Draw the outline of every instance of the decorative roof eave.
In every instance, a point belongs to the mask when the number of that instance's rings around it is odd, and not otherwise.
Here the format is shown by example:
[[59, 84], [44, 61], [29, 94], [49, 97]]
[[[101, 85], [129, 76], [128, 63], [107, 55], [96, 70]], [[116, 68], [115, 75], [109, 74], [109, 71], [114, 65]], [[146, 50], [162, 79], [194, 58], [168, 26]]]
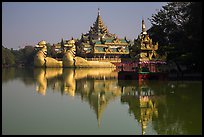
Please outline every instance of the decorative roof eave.
[[125, 54], [129, 54], [129, 52], [102, 52], [94, 51], [95, 54], [115, 54], [120, 55]]
[[96, 44], [93, 46], [98, 47], [108, 47], [108, 45], [104, 44]]
[[119, 45], [128, 46], [128, 43], [117, 43], [109, 42], [105, 42], [105, 44], [110, 45], [117, 45], [115, 44]]

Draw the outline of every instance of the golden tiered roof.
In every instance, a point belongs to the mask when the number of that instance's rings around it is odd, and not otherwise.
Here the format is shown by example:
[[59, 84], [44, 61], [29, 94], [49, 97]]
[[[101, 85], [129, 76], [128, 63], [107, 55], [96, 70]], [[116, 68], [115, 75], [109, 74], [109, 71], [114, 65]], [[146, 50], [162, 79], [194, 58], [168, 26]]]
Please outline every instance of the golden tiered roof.
[[[150, 61], [161, 60], [160, 56], [158, 55], [156, 51], [158, 50], [158, 42], [154, 43], [153, 43], [151, 38], [149, 36], [146, 31], [144, 20], [143, 18], [142, 21], [142, 31], [139, 35], [137, 39], [138, 40], [135, 40], [133, 47], [135, 51], [134, 51], [137, 55], [137, 59], [138, 57], [139, 61]], [[133, 54], [134, 56], [134, 53], [130, 53]]]
[[88, 34], [84, 34], [86, 35], [90, 35], [93, 39], [100, 39], [100, 37], [104, 38], [108, 38], [116, 36], [114, 35], [116, 34], [112, 34], [108, 32], [108, 29], [104, 24], [100, 15], [100, 9], [98, 9], [98, 15], [96, 20], [93, 25], [93, 26], [90, 27], [90, 30]]
[[142, 31], [140, 35], [138, 41], [139, 39], [140, 45], [140, 49], [143, 50], [157, 50], [158, 48], [158, 42], [154, 45], [152, 42], [152, 40], [149, 36], [146, 31], [145, 26], [144, 20], [142, 20]]
[[128, 55], [129, 53], [128, 45], [130, 41], [129, 42], [126, 38], [122, 39], [119, 39], [115, 34], [109, 33], [108, 29], [104, 24], [101, 17], [100, 13], [100, 9], [98, 9], [98, 14], [96, 20], [90, 28], [89, 32], [85, 34], [82, 33], [81, 38], [80, 40], [76, 41], [77, 53], [78, 56], [85, 57], [104, 57], [102, 58], [111, 57], [118, 57], [122, 55]]

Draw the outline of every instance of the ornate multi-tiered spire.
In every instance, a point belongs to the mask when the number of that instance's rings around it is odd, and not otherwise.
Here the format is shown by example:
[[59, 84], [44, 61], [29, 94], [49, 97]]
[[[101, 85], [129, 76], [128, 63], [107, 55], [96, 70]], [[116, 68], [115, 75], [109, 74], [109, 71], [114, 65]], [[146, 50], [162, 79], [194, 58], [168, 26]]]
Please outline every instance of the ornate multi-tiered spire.
[[97, 39], [101, 37], [103, 38], [106, 37], [113, 37], [114, 35], [115, 34], [111, 34], [109, 33], [107, 28], [104, 24], [100, 15], [100, 10], [98, 7], [98, 13], [97, 18], [92, 27], [90, 27], [89, 35], [90, 33], [92, 38], [93, 37], [95, 39]]
[[95, 25], [96, 29], [101, 30], [105, 32], [107, 31], [107, 29], [104, 25], [102, 19], [100, 15], [100, 11], [98, 8], [98, 14], [97, 19], [95, 23]]

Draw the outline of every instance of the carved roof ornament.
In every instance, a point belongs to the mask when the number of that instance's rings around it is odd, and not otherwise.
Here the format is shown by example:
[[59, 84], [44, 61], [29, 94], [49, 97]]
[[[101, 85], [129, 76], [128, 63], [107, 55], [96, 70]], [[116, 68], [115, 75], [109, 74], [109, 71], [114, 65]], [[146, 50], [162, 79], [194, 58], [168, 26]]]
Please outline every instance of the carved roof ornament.
[[142, 19], [142, 34], [147, 34], [145, 26], [144, 19]]
[[34, 46], [37, 48], [42, 48], [46, 46], [46, 42], [47, 41], [43, 40], [41, 41], [36, 45]]
[[115, 37], [113, 41], [115, 43], [121, 43], [119, 39], [117, 38], [119, 37]]

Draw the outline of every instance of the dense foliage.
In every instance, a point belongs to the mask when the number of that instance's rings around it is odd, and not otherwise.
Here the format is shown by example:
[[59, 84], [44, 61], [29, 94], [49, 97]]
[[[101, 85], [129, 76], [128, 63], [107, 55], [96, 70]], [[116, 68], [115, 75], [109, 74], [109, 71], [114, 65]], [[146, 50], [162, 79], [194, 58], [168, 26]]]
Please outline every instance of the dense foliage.
[[[34, 56], [36, 55], [37, 51], [34, 47], [35, 46], [28, 45], [26, 46], [25, 47], [18, 50], [9, 49], [4, 47], [3, 45], [2, 48], [2, 65], [3, 67], [8, 66], [33, 66], [34, 64]], [[47, 43], [47, 56], [51, 56], [51, 44], [49, 43]]]
[[202, 52], [201, 54], [202, 46], [201, 40], [202, 28], [202, 4], [199, 2], [170, 2], [166, 4], [168, 5], [163, 6], [156, 14], [152, 15], [152, 18], [150, 19], [152, 26], [148, 31], [148, 32], [150, 36], [154, 41], [158, 41], [160, 46], [159, 53], [162, 54], [166, 52], [168, 53], [168, 60], [174, 61], [181, 64], [185, 64], [190, 70], [199, 71], [203, 70], [202, 69]]
[[34, 61], [34, 57], [36, 53], [36, 51], [35, 51], [33, 46], [26, 46], [23, 48], [18, 50], [8, 49], [3, 46], [2, 47], [2, 66], [21, 66], [23, 65], [28, 66], [32, 66]]
[[2, 66], [13, 66], [15, 63], [15, 58], [12, 52], [10, 52], [12, 51], [2, 46]]

